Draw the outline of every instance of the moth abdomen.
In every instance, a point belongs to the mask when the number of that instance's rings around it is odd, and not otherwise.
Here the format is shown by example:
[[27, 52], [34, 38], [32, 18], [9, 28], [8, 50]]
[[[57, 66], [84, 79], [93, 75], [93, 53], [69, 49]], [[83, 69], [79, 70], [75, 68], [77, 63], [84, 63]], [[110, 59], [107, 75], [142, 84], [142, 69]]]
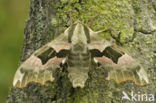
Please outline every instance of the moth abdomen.
[[71, 67], [79, 66], [80, 67], [89, 67], [89, 62], [90, 58], [89, 54], [86, 53], [86, 55], [82, 54], [77, 53], [79, 54], [75, 55], [76, 54], [72, 55], [72, 54], [68, 56], [68, 66]]
[[76, 53], [72, 51], [71, 51], [68, 56], [67, 62], [68, 66], [67, 69], [69, 74], [68, 75], [69, 78], [72, 83], [73, 87], [75, 88], [79, 87], [83, 88], [86, 81], [88, 77], [88, 73], [90, 65], [90, 57], [91, 59], [90, 54], [89, 52], [83, 53], [82, 52]]

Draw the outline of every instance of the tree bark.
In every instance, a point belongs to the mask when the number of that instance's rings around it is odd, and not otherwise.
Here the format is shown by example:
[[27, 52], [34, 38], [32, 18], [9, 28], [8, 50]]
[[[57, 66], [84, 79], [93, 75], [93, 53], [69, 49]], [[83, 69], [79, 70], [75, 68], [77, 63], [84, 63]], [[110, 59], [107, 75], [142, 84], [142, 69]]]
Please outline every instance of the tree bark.
[[64, 31], [66, 27], [70, 25], [69, 15], [68, 11], [71, 10], [72, 14], [73, 21], [80, 20], [85, 24], [88, 24], [91, 18], [98, 14], [101, 15], [94, 20], [91, 28], [95, 31], [106, 28], [110, 27], [114, 29], [110, 36], [108, 33], [104, 34], [100, 34], [106, 39], [111, 40], [111, 37], [118, 44], [128, 51], [132, 57], [142, 64], [148, 74], [150, 80], [150, 84], [146, 86], [137, 86], [133, 83], [129, 81], [119, 84], [117, 84], [113, 81], [106, 81], [107, 72], [106, 68], [92, 69], [97, 66], [93, 65], [89, 72], [89, 78], [85, 84], [85, 87], [82, 89], [74, 89], [68, 79], [66, 69], [65, 71], [61, 69], [57, 71], [55, 81], [53, 82], [48, 82], [43, 86], [39, 84], [35, 83], [29, 83], [27, 87], [23, 88], [11, 88], [7, 101], [9, 103], [126, 103], [130, 103], [133, 101], [125, 100], [121, 100], [123, 95], [122, 92], [125, 91], [129, 95], [131, 95], [132, 91], [137, 94], [153, 94], [156, 96], [156, 46], [156, 0], [70, 0], [30, 0], [30, 4], [29, 17], [25, 28], [24, 37], [24, 42], [20, 62], [25, 61], [34, 51], [42, 46]]

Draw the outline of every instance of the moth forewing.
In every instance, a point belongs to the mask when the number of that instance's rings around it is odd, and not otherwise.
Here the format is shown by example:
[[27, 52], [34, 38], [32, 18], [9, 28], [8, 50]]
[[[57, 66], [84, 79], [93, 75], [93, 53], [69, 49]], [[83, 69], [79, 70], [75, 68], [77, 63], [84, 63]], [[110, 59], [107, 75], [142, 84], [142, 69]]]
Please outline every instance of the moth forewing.
[[100, 50], [98, 51], [102, 52], [106, 49], [105, 48], [112, 45], [111, 43], [101, 37], [95, 32], [91, 30], [90, 31], [90, 37], [91, 41], [88, 45], [88, 47], [90, 50], [95, 49]]
[[60, 35], [55, 39], [48, 44], [49, 47], [54, 48], [54, 49], [58, 54], [59, 51], [64, 49], [69, 50], [70, 48], [70, 43], [68, 41], [68, 35], [64, 33]]
[[[64, 58], [57, 58], [57, 53], [58, 53], [63, 49], [69, 50], [70, 49], [70, 45], [68, 43], [67, 39], [67, 35], [62, 34], [54, 40], [48, 43], [34, 52], [26, 61], [22, 63], [15, 74], [13, 82], [13, 86], [16, 87], [24, 87], [31, 82], [37, 82], [35, 83], [45, 84], [47, 80], [48, 81], [53, 81], [54, 79], [54, 77], [52, 76], [54, 69], [56, 69], [60, 64]], [[64, 55], [66, 55], [65, 53]], [[62, 42], [59, 42], [60, 41]], [[69, 45], [66, 45], [67, 44]]]

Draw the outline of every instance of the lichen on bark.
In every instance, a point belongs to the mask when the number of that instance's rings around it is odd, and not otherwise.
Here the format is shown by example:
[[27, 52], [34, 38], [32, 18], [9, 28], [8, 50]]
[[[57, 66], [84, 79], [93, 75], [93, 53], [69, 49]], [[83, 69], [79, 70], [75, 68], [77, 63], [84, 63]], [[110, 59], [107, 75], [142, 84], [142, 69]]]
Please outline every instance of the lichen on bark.
[[70, 25], [69, 16], [69, 10], [72, 14], [73, 21], [80, 20], [86, 25], [90, 22], [91, 18], [100, 13], [100, 16], [95, 19], [91, 27], [95, 31], [110, 27], [114, 29], [111, 33], [103, 33], [99, 34], [105, 39], [112, 40], [114, 41], [128, 51], [133, 58], [140, 62], [147, 72], [150, 80], [150, 85], [140, 87], [129, 81], [125, 83], [117, 84], [113, 81], [106, 81], [107, 72], [107, 68], [99, 68], [95, 69], [96, 65], [93, 63], [91, 68], [89, 72], [89, 78], [85, 84], [85, 88], [81, 89], [74, 89], [71, 84], [67, 76], [67, 71], [63, 69], [57, 69], [54, 82], [48, 82], [43, 86], [35, 83], [31, 83], [25, 88], [11, 88], [10, 93], [7, 100], [8, 103], [126, 103], [131, 103], [131, 101], [122, 101], [122, 91], [126, 92], [130, 95], [131, 91], [150, 94], [155, 94], [156, 92], [155, 86], [156, 86], [156, 27], [156, 0], [30, 0], [30, 8], [29, 17], [26, 26], [24, 35], [25, 35], [22, 54], [21, 55], [21, 63], [32, 54], [31, 53], [49, 41], [53, 39], [62, 32]]

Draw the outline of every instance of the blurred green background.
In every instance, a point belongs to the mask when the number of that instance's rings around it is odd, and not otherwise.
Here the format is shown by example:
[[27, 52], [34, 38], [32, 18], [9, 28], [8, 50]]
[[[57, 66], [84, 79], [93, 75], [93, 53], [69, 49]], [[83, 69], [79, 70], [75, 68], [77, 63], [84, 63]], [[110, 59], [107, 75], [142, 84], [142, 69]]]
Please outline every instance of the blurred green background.
[[14, 74], [18, 66], [20, 55], [21, 50], [23, 42], [24, 33], [24, 29], [25, 25], [28, 15], [29, 7], [28, 8], [29, 2], [29, 0], [0, 0], [0, 103], [5, 103], [7, 98], [10, 87], [11, 87]]

